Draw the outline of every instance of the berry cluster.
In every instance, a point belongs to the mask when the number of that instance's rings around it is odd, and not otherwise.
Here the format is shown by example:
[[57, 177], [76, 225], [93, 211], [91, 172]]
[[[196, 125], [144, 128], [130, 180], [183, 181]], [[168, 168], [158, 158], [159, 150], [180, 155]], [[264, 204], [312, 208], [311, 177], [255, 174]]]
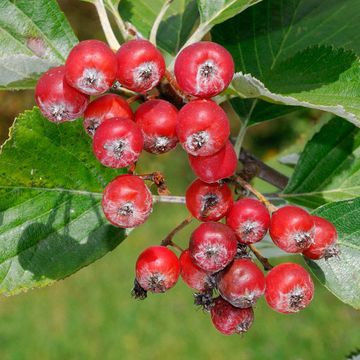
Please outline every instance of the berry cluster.
[[[190, 165], [197, 178], [186, 190], [186, 205], [192, 217], [201, 222], [192, 234], [187, 251], [182, 249], [180, 259], [166, 246], [174, 244], [170, 238], [159, 246], [152, 246], [143, 251], [137, 260], [134, 294], [143, 299], [148, 291], [155, 293], [165, 292], [175, 285], [180, 275], [185, 283], [196, 292], [196, 303], [209, 310], [215, 327], [224, 334], [243, 333], [250, 329], [254, 316], [252, 308], [262, 294], [271, 308], [282, 313], [293, 313], [305, 308], [312, 300], [314, 288], [309, 274], [299, 265], [290, 263], [277, 265], [265, 276], [248, 254], [250, 248], [261, 261], [253, 245], [264, 238], [268, 231], [275, 245], [289, 253], [301, 253], [312, 259], [327, 258], [337, 254], [335, 227], [325, 219], [311, 215], [299, 207], [285, 206], [272, 212], [260, 201], [252, 198], [244, 198], [234, 201], [231, 187], [236, 181], [237, 156], [229, 139], [230, 123], [224, 110], [212, 98], [227, 88], [234, 74], [234, 64], [231, 55], [220, 45], [210, 42], [198, 42], [183, 49], [176, 58], [174, 70], [175, 79], [165, 71], [165, 61], [160, 51], [147, 40], [139, 39], [125, 42], [115, 54], [105, 43], [95, 40], [83, 41], [74, 47], [68, 57], [65, 65], [47, 71], [38, 82], [35, 95], [40, 111], [51, 121], [57, 123], [74, 120], [83, 115], [85, 132], [92, 138], [93, 152], [102, 165], [113, 168], [129, 167], [129, 173], [117, 177], [106, 186], [103, 194], [102, 205], [105, 216], [113, 225], [124, 228], [132, 228], [144, 223], [152, 211], [153, 197], [142, 176], [134, 174], [135, 165], [142, 151], [159, 154], [171, 151], [179, 142], [188, 155]], [[179, 109], [165, 99], [155, 99], [151, 92], [162, 81], [164, 75], [169, 83], [189, 101]], [[133, 112], [128, 101], [116, 94], [108, 93], [90, 102], [90, 97], [110, 92], [114, 85], [137, 94], [144, 102]], [[226, 224], [218, 221], [226, 218]]]

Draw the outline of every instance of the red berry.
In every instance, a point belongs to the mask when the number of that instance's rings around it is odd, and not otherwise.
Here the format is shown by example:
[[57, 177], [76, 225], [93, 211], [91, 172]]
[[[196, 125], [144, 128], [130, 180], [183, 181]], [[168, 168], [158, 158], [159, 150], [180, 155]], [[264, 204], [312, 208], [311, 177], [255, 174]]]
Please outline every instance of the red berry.
[[219, 273], [218, 280], [218, 288], [222, 297], [236, 307], [243, 308], [247, 308], [254, 305], [259, 297], [263, 295], [265, 291], [265, 277], [259, 268], [249, 259], [235, 259], [228, 267]]
[[82, 116], [89, 102], [89, 97], [81, 93], [68, 85], [64, 79], [65, 69], [63, 65], [49, 70], [41, 76], [36, 86], [35, 93], [35, 99], [43, 115], [51, 121], [57, 123], [74, 120]]
[[152, 210], [152, 195], [142, 179], [133, 175], [120, 175], [110, 182], [106, 187], [103, 194], [102, 202], [102, 206], [105, 216], [113, 225], [124, 228], [128, 228], [135, 227], [145, 222]]
[[237, 157], [234, 149], [229, 140], [222, 149], [216, 153], [212, 155], [208, 156], [197, 156], [189, 155], [189, 159], [190, 165], [195, 174], [203, 181], [207, 183], [213, 183], [225, 178], [231, 177], [235, 173], [237, 165]]
[[191, 214], [197, 219], [201, 221], [218, 221], [226, 215], [230, 208], [233, 202], [232, 197], [232, 193], [229, 187], [225, 183], [221, 184], [217, 183], [209, 184], [197, 179], [189, 186], [186, 192], [186, 205]]
[[141, 131], [134, 122], [126, 118], [112, 118], [104, 121], [98, 128], [93, 139], [93, 151], [98, 160], [105, 166], [115, 168], [121, 168], [132, 164], [137, 161], [143, 148], [143, 139]]
[[144, 250], [139, 256], [136, 263], [136, 279], [140, 285], [144, 290], [153, 292], [154, 293], [161, 293], [173, 287], [177, 282], [180, 272], [180, 264], [176, 255], [169, 249], [163, 246], [151, 246]]
[[175, 63], [174, 71], [176, 79], [180, 87], [187, 93], [196, 96], [204, 98], [212, 97], [218, 94], [228, 87], [234, 75], [234, 63], [232, 57], [228, 51], [218, 44], [211, 42], [204, 41], [195, 43], [187, 47], [180, 52], [177, 57]]
[[91, 95], [98, 95], [107, 91], [112, 85], [115, 80], [117, 71], [117, 63], [115, 53], [104, 43], [97, 40], [87, 40], [79, 43], [72, 49], [66, 61], [65, 68], [65, 77], [68, 84], [77, 89], [83, 93]]
[[247, 332], [252, 325], [254, 320], [254, 315], [252, 307], [241, 309], [243, 308], [236, 308], [220, 297], [219, 297], [214, 300], [214, 304], [211, 310], [211, 318], [214, 325], [216, 329], [220, 332], [225, 335], [240, 334]]
[[296, 206], [284, 206], [273, 213], [272, 215], [269, 232], [274, 243], [281, 249], [290, 253], [299, 253], [308, 248], [314, 242], [314, 221], [311, 215], [306, 211]]
[[210, 273], [216, 272], [224, 268], [232, 261], [236, 254], [237, 250], [237, 242], [235, 233], [227, 226], [223, 224], [214, 222], [207, 222], [202, 224], [192, 233], [189, 245], [189, 253], [194, 263], [202, 269]]
[[176, 133], [177, 114], [178, 112], [176, 108], [170, 103], [164, 100], [150, 100], [139, 106], [135, 114], [135, 120], [142, 132], [144, 139], [144, 149], [150, 153], [159, 154], [164, 153], [174, 148], [178, 141]]
[[178, 113], [177, 133], [179, 140], [186, 152], [195, 156], [206, 156], [211, 155], [219, 151], [225, 144], [228, 139], [230, 132], [230, 128], [229, 121], [225, 112], [221, 107], [211, 100], [194, 100], [185, 105]]
[[226, 222], [237, 234], [239, 242], [246, 244], [251, 244], [260, 241], [265, 236], [270, 224], [270, 215], [267, 209], [260, 201], [249, 198], [244, 198], [234, 203], [229, 212], [226, 218]]
[[159, 83], [165, 72], [165, 61], [160, 51], [147, 40], [138, 39], [129, 41], [121, 46], [117, 53], [118, 71], [117, 78], [123, 86], [133, 91], [141, 93], [149, 91]]
[[337, 231], [334, 225], [325, 219], [317, 216], [312, 216], [315, 223], [315, 228], [314, 243], [302, 253], [307, 257], [311, 259], [317, 260], [323, 258], [327, 259], [332, 257], [338, 254], [339, 250], [338, 246], [336, 242], [338, 238]]
[[269, 306], [276, 311], [287, 314], [288, 313], [293, 313], [303, 309], [311, 302], [314, 292], [314, 285], [309, 274], [304, 268], [297, 264], [291, 263], [285, 263], [276, 266], [266, 275], [266, 285], [265, 298]]
[[84, 127], [87, 133], [92, 137], [94, 136], [95, 132], [98, 127], [104, 120], [117, 117], [126, 118], [133, 120], [133, 114], [131, 109], [126, 100], [119, 96], [114, 94], [108, 94], [96, 99], [89, 104], [84, 114]]

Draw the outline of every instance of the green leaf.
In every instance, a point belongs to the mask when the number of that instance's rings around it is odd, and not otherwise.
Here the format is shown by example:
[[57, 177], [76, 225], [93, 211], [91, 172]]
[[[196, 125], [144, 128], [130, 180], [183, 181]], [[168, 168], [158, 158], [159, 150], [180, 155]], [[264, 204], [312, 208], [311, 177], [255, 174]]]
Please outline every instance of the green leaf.
[[101, 166], [92, 154], [90, 138], [84, 134], [82, 123], [78, 121], [56, 125], [43, 118], [38, 109], [34, 109], [19, 116], [11, 130], [11, 138], [4, 144], [0, 158], [0, 293], [11, 295], [31, 288], [45, 286], [68, 276], [101, 257], [116, 247], [125, 237], [124, 231], [108, 224], [103, 215], [100, 205], [102, 190], [109, 181], [120, 172]]
[[40, 75], [47, 70], [52, 67], [60, 65], [64, 62], [68, 53], [77, 42], [77, 40], [69, 24], [64, 16], [55, 0], [0, 0], [0, 89], [18, 89], [33, 88]]
[[319, 132], [315, 134], [305, 147], [302, 153], [292, 176], [286, 188], [282, 197], [290, 201], [313, 208], [325, 203], [353, 198], [359, 196], [360, 192], [360, 130], [353, 125], [339, 118], [335, 118], [323, 126]]
[[336, 226], [339, 236], [340, 255], [326, 260], [322, 260], [314, 261], [307, 259], [306, 260], [311, 269], [320, 281], [324, 285], [341, 300], [357, 309], [360, 309], [360, 212], [360, 197], [352, 200], [337, 202], [325, 205], [314, 211], [314, 214], [326, 218]]

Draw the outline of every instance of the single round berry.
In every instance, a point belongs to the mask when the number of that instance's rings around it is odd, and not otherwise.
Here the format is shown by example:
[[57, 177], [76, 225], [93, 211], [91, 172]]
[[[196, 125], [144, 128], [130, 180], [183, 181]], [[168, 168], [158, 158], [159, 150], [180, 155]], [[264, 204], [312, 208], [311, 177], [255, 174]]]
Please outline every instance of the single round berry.
[[337, 230], [333, 224], [325, 219], [317, 216], [312, 216], [315, 223], [315, 229], [314, 242], [302, 254], [311, 259], [316, 260], [323, 258], [328, 259], [339, 254], [339, 248], [336, 243], [338, 238]]
[[147, 40], [138, 39], [129, 41], [121, 46], [116, 55], [118, 64], [118, 69], [117, 78], [121, 85], [135, 92], [144, 93], [154, 88], [161, 80], [165, 72], [165, 61], [160, 51]]
[[136, 279], [140, 285], [144, 290], [153, 292], [154, 293], [162, 293], [168, 290], [174, 286], [179, 278], [180, 270], [180, 263], [176, 255], [169, 249], [163, 246], [151, 246], [143, 251], [138, 258], [136, 264]]
[[217, 183], [209, 184], [204, 182], [197, 178], [188, 188], [186, 192], [186, 205], [191, 214], [197, 219], [201, 221], [218, 221], [226, 215], [230, 208], [233, 202], [231, 189], [225, 183], [221, 184]]
[[164, 100], [157, 99], [148, 101], [139, 106], [135, 114], [135, 120], [142, 132], [144, 139], [144, 149], [149, 152], [155, 154], [159, 154], [167, 152], [175, 147], [178, 141], [176, 131], [177, 115], [178, 111], [172, 104]]
[[71, 121], [81, 117], [87, 106], [89, 101], [89, 97], [76, 90], [67, 84], [64, 78], [65, 70], [64, 66], [60, 66], [49, 70], [41, 76], [36, 86], [35, 93], [35, 99], [43, 115], [49, 120], [55, 123], [60, 123], [66, 121]]
[[93, 139], [93, 151], [98, 160], [105, 166], [113, 168], [120, 168], [125, 167], [134, 163], [137, 161], [143, 148], [143, 139], [141, 131], [133, 121], [126, 118], [112, 118], [104, 121], [97, 129]]
[[85, 94], [94, 95], [98, 95], [107, 91], [112, 85], [115, 80], [117, 72], [117, 63], [115, 54], [106, 44], [101, 41], [95, 40], [87, 40], [79, 43], [72, 49], [66, 61], [65, 68], [65, 77], [68, 84]]
[[228, 267], [219, 273], [217, 286], [222, 297], [234, 306], [241, 308], [247, 308], [254, 305], [259, 297], [263, 295], [265, 291], [265, 277], [259, 268], [249, 259], [235, 259]]
[[269, 232], [274, 243], [281, 249], [289, 253], [300, 253], [309, 247], [314, 242], [314, 231], [315, 229], [313, 217], [306, 211], [296, 206], [287, 205], [279, 209], [272, 214]]
[[109, 183], [104, 190], [102, 201], [102, 207], [105, 215], [109, 222], [116, 226], [124, 228], [130, 228], [135, 227], [145, 222], [149, 216], [152, 210], [152, 195], [142, 179], [133, 175], [120, 175]]
[[234, 149], [229, 140], [222, 149], [216, 153], [212, 155], [208, 156], [197, 156], [189, 155], [189, 162], [192, 169], [198, 178], [207, 183], [213, 183], [225, 178], [231, 177], [235, 173], [237, 165], [237, 157]]
[[232, 57], [228, 51], [220, 45], [212, 42], [204, 41], [195, 43], [183, 49], [178, 55], [175, 62], [174, 71], [176, 79], [180, 87], [187, 93], [191, 95], [203, 98], [213, 97], [227, 88], [233, 78], [234, 72], [234, 63]]
[[246, 244], [250, 244], [258, 242], [265, 236], [270, 224], [270, 215], [266, 207], [258, 200], [249, 198], [243, 198], [234, 203], [226, 217], [226, 223], [234, 230], [238, 237], [239, 242]]
[[225, 144], [228, 139], [230, 132], [230, 128], [229, 121], [225, 112], [221, 107], [211, 100], [194, 100], [185, 105], [179, 112], [177, 126], [177, 134], [180, 142], [186, 152], [195, 156], [209, 156], [219, 151]]
[[285, 263], [276, 266], [266, 275], [266, 285], [265, 298], [269, 306], [276, 311], [287, 314], [288, 313], [295, 313], [309, 305], [313, 297], [314, 291], [314, 285], [308, 272], [304, 268], [297, 264], [293, 263]]
[[94, 136], [96, 130], [103, 121], [107, 119], [119, 117], [123, 118], [127, 118], [133, 121], [133, 114], [131, 109], [126, 100], [119, 96], [114, 94], [107, 94], [96, 99], [89, 104], [84, 114], [84, 127], [87, 133], [92, 137]]
[[207, 222], [202, 224], [192, 233], [189, 245], [189, 253], [194, 263], [202, 269], [210, 273], [216, 272], [226, 267], [235, 257], [237, 250], [237, 242], [235, 233], [227, 226], [223, 224], [214, 222]]
[[219, 297], [214, 300], [214, 303], [211, 309], [211, 318], [214, 325], [216, 329], [220, 332], [225, 335], [240, 334], [246, 333], [252, 325], [254, 320], [254, 313], [252, 307], [241, 309], [243, 308], [236, 308], [220, 297]]

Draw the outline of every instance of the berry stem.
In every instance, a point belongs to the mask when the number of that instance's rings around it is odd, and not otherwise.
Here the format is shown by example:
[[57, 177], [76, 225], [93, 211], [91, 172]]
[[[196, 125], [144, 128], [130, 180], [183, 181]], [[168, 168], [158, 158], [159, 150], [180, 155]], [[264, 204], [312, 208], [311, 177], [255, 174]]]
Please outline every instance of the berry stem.
[[169, 83], [170, 85], [176, 93], [179, 96], [183, 99], [187, 101], [187, 102], [191, 100], [191, 97], [187, 95], [182, 91], [177, 83], [176, 79], [174, 77], [169, 70], [165, 70], [165, 77]]
[[129, 105], [139, 100], [142, 101], [144, 101], [144, 96], [140, 94], [138, 94], [133, 96], [132, 96], [126, 100]]
[[167, 187], [164, 175], [160, 172], [154, 172], [150, 174], [137, 175], [139, 177], [145, 181], [147, 181], [145, 180], [151, 181], [157, 186], [158, 194], [161, 195], [169, 195], [170, 193], [169, 189]]
[[115, 20], [117, 26], [119, 30], [124, 41], [128, 40], [129, 38], [129, 34], [127, 30], [126, 29], [125, 24], [123, 20], [120, 15], [119, 10], [115, 7], [113, 2], [111, 1], [110, 0], [107, 4], [108, 8], [112, 14]]
[[176, 248], [180, 251], [184, 251], [182, 248], [173, 242], [173, 237], [180, 231], [189, 224], [190, 224], [193, 219], [193, 218], [191, 215], [186, 218], [177, 226], [161, 241], [161, 245], [164, 246], [172, 246]]
[[181, 204], [185, 204], [185, 197], [181, 196], [175, 196], [157, 195], [153, 195], [153, 201], [155, 202], [174, 203]]
[[157, 17], [154, 22], [150, 33], [149, 40], [151, 42], [156, 46], [156, 39], [159, 26], [166, 12], [170, 6], [173, 1], [174, 0], [169, 0], [165, 1]]
[[258, 249], [252, 244], [250, 244], [249, 247], [256, 257], [261, 263], [262, 264], [265, 271], [268, 271], [272, 269], [273, 267], [270, 263], [268, 259], [262, 255]]

